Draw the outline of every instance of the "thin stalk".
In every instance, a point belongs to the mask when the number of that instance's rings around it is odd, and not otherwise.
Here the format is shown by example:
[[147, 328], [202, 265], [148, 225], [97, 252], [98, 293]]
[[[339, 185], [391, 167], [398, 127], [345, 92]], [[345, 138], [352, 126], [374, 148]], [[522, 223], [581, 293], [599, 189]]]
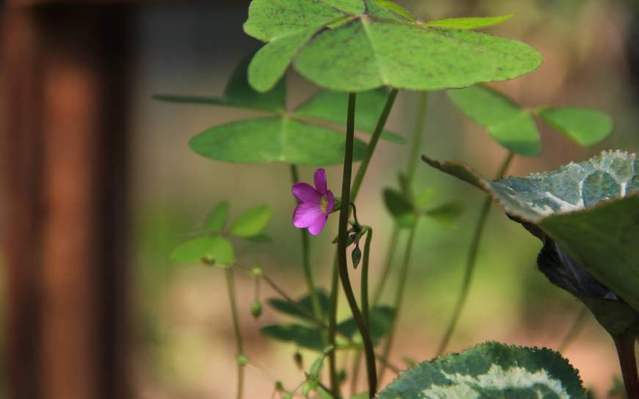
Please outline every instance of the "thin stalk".
[[587, 307], [582, 307], [582, 308], [574, 321], [572, 325], [564, 337], [557, 349], [560, 352], [564, 352], [579, 334], [583, 329], [586, 324], [587, 318], [589, 311]]
[[618, 355], [623, 378], [627, 394], [627, 398], [639, 398], [639, 377], [637, 369], [637, 362], [635, 352], [635, 347], [636, 335], [632, 333], [627, 333], [614, 337], [613, 336]]
[[[442, 355], [446, 350], [455, 331], [467, 300], [476, 266], [478, 252], [482, 237], [488, 218], [491, 209], [492, 201], [491, 197], [488, 196], [484, 199], [471, 241], [467, 257], [461, 290], [456, 302], [453, 312], [453, 315], [446, 329], [437, 351], [436, 356]], [[511, 164], [514, 157], [514, 152], [509, 152], [503, 161], [496, 175], [496, 179], [503, 178]]]
[[360, 292], [362, 312], [363, 317], [366, 324], [370, 330], [369, 319], [370, 315], [369, 294], [368, 295], [369, 290], [368, 286], [369, 278], [369, 269], [370, 249], [373, 236], [373, 232], [372, 228], [368, 228], [365, 241], [361, 275], [361, 288]]
[[392, 270], [393, 261], [399, 238], [400, 232], [399, 226], [395, 223], [393, 227], [389, 241], [386, 257], [384, 261], [384, 266], [380, 277], [375, 288], [373, 293], [372, 300], [373, 306], [378, 304], [381, 299], [383, 293], [385, 289], [386, 283], [389, 279], [391, 268]]
[[[308, 230], [301, 229], [302, 259], [305, 280], [310, 297], [314, 314], [316, 318], [321, 318], [322, 316], [320, 304], [317, 294], [311, 268], [310, 253], [310, 242]], [[293, 184], [299, 182], [299, 173], [297, 165], [290, 165], [291, 176]]]
[[[382, 358], [387, 359], [389, 355], [393, 342], [396, 330], [396, 328], [403, 302], [405, 288], [407, 281], [413, 246], [415, 239], [417, 229], [415, 225], [410, 231], [402, 264], [400, 269], [399, 282], [393, 304], [393, 308], [395, 309], [395, 315], [389, 329], [389, 334], [386, 340], [382, 353]], [[379, 380], [382, 380], [387, 367], [383, 364], [379, 374]]]
[[[355, 177], [351, 192], [351, 202], [355, 202], [378, 142], [383, 131], [399, 91], [393, 88], [389, 93], [383, 110], [379, 117], [375, 128], [367, 147], [366, 157], [362, 162]], [[333, 266], [333, 271], [331, 279], [330, 304], [329, 317], [328, 340], [329, 345], [335, 346], [337, 317], [339, 276], [338, 267], [338, 258], [336, 253]], [[331, 393], [336, 398], [340, 398], [339, 385], [337, 378], [337, 371], [335, 350], [329, 354], [329, 373]]]
[[351, 201], [351, 183], [353, 156], [354, 135], [355, 125], [355, 113], [356, 95], [352, 93], [349, 96], [346, 140], [341, 195], [341, 207], [339, 215], [338, 254], [338, 266], [341, 283], [353, 317], [357, 326], [363, 342], [367, 366], [368, 382], [369, 389], [368, 392], [370, 399], [374, 398], [377, 390], [377, 376], [375, 358], [371, 337], [366, 324], [358, 307], [350, 281], [348, 271], [347, 251], [349, 210]]
[[231, 311], [233, 326], [236, 343], [237, 382], [237, 392], [236, 399], [243, 399], [244, 381], [244, 364], [240, 361], [240, 357], [244, 355], [244, 350], [243, 341], [240, 328], [239, 317], [236, 298], [235, 283], [234, 272], [232, 268], [227, 268], [225, 271], [229, 301]]

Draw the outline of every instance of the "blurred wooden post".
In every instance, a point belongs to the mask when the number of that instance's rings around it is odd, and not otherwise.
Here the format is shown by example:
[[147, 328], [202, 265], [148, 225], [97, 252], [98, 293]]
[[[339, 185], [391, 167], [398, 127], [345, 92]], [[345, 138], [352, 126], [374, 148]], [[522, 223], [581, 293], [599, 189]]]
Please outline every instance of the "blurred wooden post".
[[125, 399], [129, 397], [127, 353], [127, 271], [126, 267], [127, 213], [127, 72], [131, 39], [129, 33], [130, 5], [98, 5], [94, 2], [67, 2], [13, 0], [6, 4], [3, 21], [3, 70], [1, 143], [4, 202], [2, 253], [5, 259], [7, 280], [9, 393], [12, 399]]

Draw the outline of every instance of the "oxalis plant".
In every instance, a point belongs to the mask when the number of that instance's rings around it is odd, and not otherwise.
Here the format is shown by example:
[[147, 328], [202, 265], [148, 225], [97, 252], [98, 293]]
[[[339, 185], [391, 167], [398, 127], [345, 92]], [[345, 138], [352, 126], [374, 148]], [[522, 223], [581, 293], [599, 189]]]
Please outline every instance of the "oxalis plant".
[[[300, 229], [301, 267], [307, 293], [295, 299], [257, 262], [245, 266], [237, 262], [235, 242], [239, 240], [268, 244], [267, 228], [272, 212], [266, 204], [250, 209], [230, 222], [228, 202], [218, 203], [197, 228], [193, 237], [176, 247], [171, 257], [177, 262], [198, 262], [224, 270], [237, 348], [237, 398], [243, 398], [245, 368], [252, 361], [245, 351], [239, 316], [241, 302], [235, 292], [236, 271], [254, 280], [256, 290], [249, 310], [256, 319], [262, 314], [261, 284], [267, 284], [278, 296], [267, 300], [273, 310], [294, 319], [295, 323], [262, 326], [261, 331], [267, 337], [294, 345], [294, 361], [304, 372], [304, 379], [294, 388], [275, 381], [273, 396], [336, 398], [527, 398], [531, 397], [586, 398], [577, 372], [556, 351], [486, 343], [459, 354], [444, 356], [402, 370], [389, 362], [419, 221], [425, 218], [447, 224], [462, 211], [455, 202], [434, 202], [430, 190], [415, 193], [414, 184], [426, 122], [428, 91], [447, 90], [454, 106], [489, 131], [489, 135], [509, 151], [496, 177], [504, 177], [515, 155], [536, 156], [541, 149], [537, 120], [584, 146], [596, 144], [609, 134], [613, 126], [607, 115], [587, 108], [538, 106], [525, 108], [483, 84], [519, 77], [536, 69], [543, 62], [540, 53], [523, 43], [476, 31], [507, 21], [511, 16], [458, 18], [426, 21], [417, 20], [409, 11], [389, 0], [252, 0], [244, 32], [266, 44], [238, 66], [221, 97], [159, 95], [156, 99], [176, 103], [238, 108], [256, 112], [253, 117], [211, 127], [192, 138], [189, 145], [195, 153], [216, 161], [257, 164], [288, 164], [291, 186], [292, 228]], [[493, 183], [482, 179], [461, 166], [428, 160], [432, 165], [472, 183], [500, 199], [509, 215], [544, 241], [540, 265], [551, 280], [581, 298], [611, 332], [617, 341], [630, 397], [637, 397], [633, 350], [637, 303], [636, 282], [626, 274], [637, 272], [634, 261], [636, 210], [634, 158], [616, 153], [602, 156], [595, 166], [580, 165], [582, 172], [554, 179], [542, 177]], [[406, 144], [407, 166], [400, 172], [398, 186], [384, 189], [381, 198], [395, 220], [378, 286], [368, 288], [374, 228], [357, 217], [357, 197], [381, 138], [393, 146]], [[311, 238], [323, 233], [329, 217], [339, 218], [331, 280], [326, 288], [317, 283], [310, 255]], [[477, 250], [491, 204], [488, 198], [482, 208], [469, 253], [462, 289], [437, 355], [443, 355], [461, 314], [472, 278]], [[414, 130], [407, 138], [384, 129], [399, 91], [404, 89], [420, 92]], [[287, 102], [286, 72], [291, 68], [322, 89], [295, 108]], [[398, 283], [391, 305], [381, 303], [390, 273], [398, 272]], [[335, 184], [322, 166], [343, 165], [341, 184]], [[340, 286], [351, 314], [340, 321], [337, 313]], [[387, 369], [400, 374], [394, 382], [380, 390], [378, 384]], [[393, 268], [403, 233], [407, 233], [399, 269]], [[613, 187], [605, 173], [626, 190], [611, 202]], [[548, 183], [548, 192], [563, 202], [550, 203], [537, 189]], [[317, 168], [310, 179], [302, 179], [298, 167], [303, 165]], [[363, 358], [367, 385], [363, 393], [357, 385]], [[317, 353], [311, 364], [305, 363], [300, 347]], [[337, 360], [351, 354], [354, 361], [347, 367], [338, 367]], [[351, 284], [352, 273], [361, 273], [358, 290]], [[574, 185], [583, 200], [566, 197]], [[356, 131], [369, 134], [367, 141], [355, 137]]]

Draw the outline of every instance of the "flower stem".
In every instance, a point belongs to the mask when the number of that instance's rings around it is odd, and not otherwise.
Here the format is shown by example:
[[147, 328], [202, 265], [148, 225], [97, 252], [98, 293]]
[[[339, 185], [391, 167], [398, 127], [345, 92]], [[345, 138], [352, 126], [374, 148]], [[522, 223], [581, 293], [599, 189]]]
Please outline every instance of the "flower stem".
[[338, 256], [338, 265], [340, 280], [352, 314], [362, 338], [366, 359], [369, 391], [368, 392], [370, 399], [374, 398], [377, 390], [377, 376], [375, 358], [372, 341], [366, 324], [358, 307], [350, 281], [348, 271], [347, 251], [349, 210], [351, 201], [351, 183], [353, 156], [354, 135], [355, 125], [355, 112], [356, 94], [350, 93], [349, 97], [345, 152], [344, 160], [341, 197], [341, 207], [339, 215]]
[[237, 392], [236, 399], [242, 399], [244, 386], [244, 368], [245, 364], [239, 358], [244, 356], [244, 352], [243, 341], [240, 328], [236, 297], [234, 272], [232, 268], [227, 268], [225, 272], [229, 302], [231, 310], [233, 326], [236, 343], [237, 382]]
[[[322, 314], [320, 304], [315, 285], [311, 268], [310, 253], [310, 245], [309, 234], [307, 230], [301, 228], [300, 233], [301, 233], [302, 255], [302, 261], [306, 285], [310, 295], [314, 316], [319, 319], [322, 319]], [[290, 165], [291, 176], [293, 184], [299, 182], [299, 173], [297, 165]]]
[[[478, 251], [491, 208], [492, 202], [492, 198], [488, 195], [484, 200], [471, 241], [467, 258], [465, 271], [462, 284], [462, 288], [456, 302], [452, 317], [447, 328], [437, 351], [436, 356], [442, 355], [447, 348], [456, 328], [467, 300], [476, 266]], [[514, 152], [509, 152], [501, 164], [496, 176], [496, 180], [503, 178], [511, 164], [514, 157]]]
[[[389, 329], [389, 334], [386, 340], [382, 353], [382, 358], [387, 359], [388, 358], [393, 342], [397, 324], [399, 317], [401, 308], [403, 303], [405, 287], [406, 285], [411, 258], [412, 251], [417, 229], [417, 221], [416, 225], [411, 228], [409, 234], [399, 276], [399, 282], [393, 304], [393, 308], [395, 309], [395, 314]], [[379, 374], [379, 380], [382, 380], [387, 367], [383, 365]]]
[[368, 281], [369, 283], [369, 269], [370, 249], [373, 236], [373, 230], [369, 227], [367, 231], [365, 243], [364, 245], [363, 262], [361, 274], [361, 293], [360, 291], [362, 311], [363, 317], [368, 329], [370, 330], [370, 325], [369, 320], [370, 315], [369, 294]]
[[637, 369], [637, 362], [635, 352], [635, 343], [637, 336], [633, 333], [626, 333], [613, 337], [617, 351], [624, 382], [628, 398], [639, 398], [639, 377]]
[[[399, 91], [393, 88], [389, 93], [383, 110], [378, 119], [375, 130], [372, 135], [367, 147], [367, 151], [365, 159], [361, 164], [355, 177], [351, 192], [351, 202], [355, 202], [380, 137], [383, 131]], [[334, 261], [332, 277], [331, 278], [330, 303], [329, 316], [328, 341], [329, 345], [335, 346], [337, 318], [339, 276], [338, 257], [336, 253]], [[336, 398], [340, 398], [339, 385], [337, 378], [337, 371], [335, 350], [329, 354], [329, 373], [331, 393]]]

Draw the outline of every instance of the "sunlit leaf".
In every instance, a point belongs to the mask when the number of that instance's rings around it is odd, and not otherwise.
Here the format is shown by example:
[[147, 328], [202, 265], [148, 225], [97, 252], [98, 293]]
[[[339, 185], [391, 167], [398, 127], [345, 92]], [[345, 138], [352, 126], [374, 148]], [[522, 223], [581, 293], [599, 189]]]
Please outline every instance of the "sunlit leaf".
[[410, 199], [404, 194], [399, 191], [391, 189], [385, 189], [383, 194], [386, 207], [398, 225], [403, 228], [410, 228], [414, 226], [417, 220], [417, 213]]
[[546, 349], [518, 347], [494, 343], [486, 343], [459, 354], [449, 355], [430, 362], [424, 362], [413, 368], [400, 374], [398, 378], [379, 393], [378, 399], [413, 399], [436, 398], [440, 399], [493, 398], [523, 399], [534, 398], [587, 399], [578, 372], [559, 353]]
[[498, 92], [483, 86], [474, 86], [469, 88], [448, 91], [448, 95], [453, 102], [466, 116], [487, 129], [490, 134], [499, 144], [516, 153], [529, 156], [538, 154], [541, 149], [541, 143], [539, 133], [532, 115]]
[[[342, 126], [346, 126], [347, 114], [348, 94], [339, 92], [327, 91], [320, 91], [295, 110], [294, 115], [307, 118], [315, 118], [334, 122]], [[363, 92], [358, 94], [356, 102], [356, 129], [367, 133], [371, 133], [375, 130], [378, 119], [385, 105], [388, 94], [387, 90], [381, 89]], [[405, 139], [401, 136], [384, 130], [381, 136], [382, 139], [397, 143], [404, 143]]]
[[596, 144], [603, 140], [611, 134], [613, 129], [613, 123], [611, 118], [603, 112], [591, 109], [570, 107], [560, 107], [556, 108], [550, 107], [542, 110], [539, 115], [545, 122], [582, 146], [591, 146]]
[[413, 19], [409, 12], [389, 0], [370, 0], [362, 1], [348, 0], [253, 0], [249, 10], [249, 17], [245, 25], [246, 33], [264, 42], [277, 43], [279, 50], [268, 49], [269, 57], [261, 57], [256, 62], [269, 78], [260, 77], [257, 73], [249, 79], [252, 85], [260, 90], [267, 90], [270, 82], [276, 82], [289, 62], [306, 78], [323, 87], [339, 91], [364, 91], [386, 85], [399, 89], [430, 90], [464, 87], [480, 82], [511, 79], [536, 69], [542, 60], [539, 53], [523, 43], [466, 30], [429, 27]]
[[[344, 134], [325, 128], [298, 121], [284, 116], [278, 117], [274, 116], [233, 122], [213, 127], [192, 138], [189, 144], [193, 151], [205, 157], [215, 160], [240, 163], [260, 163], [281, 162], [317, 166], [339, 164], [343, 162], [345, 139]], [[366, 152], [366, 144], [360, 140], [356, 140], [354, 151], [354, 160], [361, 160]]]
[[207, 215], [204, 226], [208, 232], [213, 233], [219, 233], [223, 230], [228, 219], [230, 204], [225, 201], [217, 204], [209, 214]]
[[507, 21], [512, 18], [512, 15], [502, 15], [504, 16], [486, 17], [478, 17], [456, 18], [445, 19], [429, 21], [424, 25], [431, 27], [466, 30], [469, 29], [478, 29], [493, 26]]
[[236, 237], [247, 238], [258, 236], [266, 227], [272, 216], [272, 209], [268, 206], [260, 206], [249, 210], [238, 217], [234, 220], [229, 229], [230, 233]]
[[217, 236], [208, 236], [198, 237], [178, 245], [172, 252], [171, 257], [173, 261], [183, 263], [194, 263], [198, 262], [213, 263], [228, 266], [232, 265], [235, 261], [235, 257], [233, 247], [227, 239]]

